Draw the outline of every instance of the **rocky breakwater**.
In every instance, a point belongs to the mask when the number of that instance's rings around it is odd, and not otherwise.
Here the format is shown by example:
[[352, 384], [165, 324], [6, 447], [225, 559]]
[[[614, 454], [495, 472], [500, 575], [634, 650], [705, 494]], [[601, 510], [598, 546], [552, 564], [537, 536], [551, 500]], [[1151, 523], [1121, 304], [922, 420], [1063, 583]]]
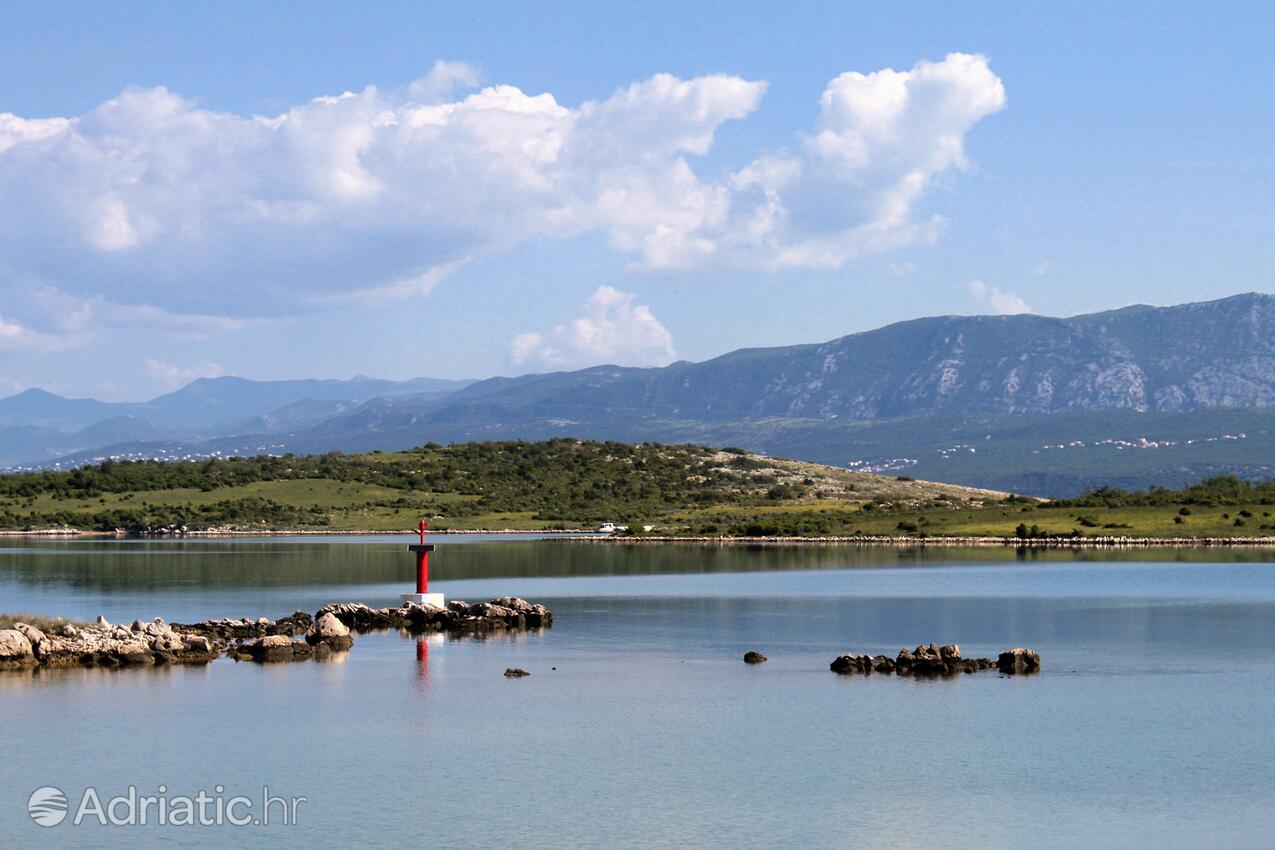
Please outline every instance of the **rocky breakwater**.
[[390, 608], [374, 608], [358, 603], [332, 604], [320, 609], [316, 617], [332, 614], [352, 630], [404, 629], [413, 632], [442, 632], [461, 634], [545, 628], [552, 625], [552, 614], [545, 606], [514, 597], [501, 597], [487, 602], [475, 603], [453, 600], [444, 607], [411, 604]]
[[219, 654], [219, 648], [206, 636], [181, 634], [159, 617], [146, 624], [136, 620], [131, 626], [113, 625], [100, 616], [95, 624], [80, 626], [65, 624], [50, 634], [25, 623], [16, 623], [13, 629], [0, 631], [0, 668], [43, 667], [47, 668], [79, 666], [115, 667], [160, 664], [206, 664]]
[[65, 624], [51, 635], [23, 622], [0, 632], [0, 669], [14, 669], [75, 666], [114, 667], [166, 664], [204, 664], [223, 654], [238, 661], [273, 662], [325, 658], [352, 648], [355, 632], [394, 628], [416, 633], [480, 634], [549, 627], [553, 617], [545, 606], [508, 596], [480, 603], [450, 602], [446, 608], [408, 604], [395, 608], [374, 608], [358, 603], [329, 604], [312, 615], [299, 611], [274, 621], [268, 618], [219, 619], [187, 624], [167, 624], [159, 617], [146, 624], [136, 620], [131, 626], [113, 625], [100, 616], [95, 624], [84, 626]]
[[996, 668], [1007, 674], [1035, 673], [1040, 668], [1040, 657], [1030, 649], [1018, 648], [1000, 654], [998, 662], [985, 658], [962, 658], [959, 645], [918, 645], [914, 650], [902, 649], [894, 659], [884, 655], [859, 655], [852, 653], [842, 654], [831, 662], [830, 670], [843, 674], [864, 674], [879, 673], [923, 677], [946, 677]]

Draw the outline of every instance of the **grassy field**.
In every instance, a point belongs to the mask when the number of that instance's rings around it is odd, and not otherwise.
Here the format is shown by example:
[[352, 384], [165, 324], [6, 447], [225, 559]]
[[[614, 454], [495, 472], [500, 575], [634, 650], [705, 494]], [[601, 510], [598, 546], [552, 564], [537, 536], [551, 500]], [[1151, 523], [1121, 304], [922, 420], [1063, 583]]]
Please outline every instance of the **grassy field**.
[[[864, 503], [844, 502], [816, 507], [800, 503], [753, 508], [723, 507], [678, 513], [665, 518], [665, 533], [703, 535], [727, 533], [760, 536], [792, 532], [819, 535], [1015, 536], [1021, 524], [1028, 536], [1141, 537], [1187, 538], [1275, 536], [1275, 507], [1256, 503], [1218, 508], [1187, 508], [1192, 514], [1182, 517], [1179, 506], [1147, 506], [1074, 508], [994, 502], [979, 508], [955, 507], [864, 509]], [[799, 528], [801, 518], [825, 518], [825, 526], [816, 532]]]
[[1179, 492], [1098, 491], [1090, 497], [1055, 503], [1001, 493], [760, 456], [733, 449], [557, 440], [544, 443], [516, 442], [430, 446], [407, 452], [168, 463], [107, 464], [74, 471], [0, 477], [0, 527], [13, 531], [65, 527], [96, 531], [225, 530], [400, 531], [426, 517], [435, 529], [581, 529], [609, 520], [663, 535], [777, 536], [878, 535], [955, 536], [1114, 536], [1174, 538], [1275, 535], [1275, 489], [1226, 479]]

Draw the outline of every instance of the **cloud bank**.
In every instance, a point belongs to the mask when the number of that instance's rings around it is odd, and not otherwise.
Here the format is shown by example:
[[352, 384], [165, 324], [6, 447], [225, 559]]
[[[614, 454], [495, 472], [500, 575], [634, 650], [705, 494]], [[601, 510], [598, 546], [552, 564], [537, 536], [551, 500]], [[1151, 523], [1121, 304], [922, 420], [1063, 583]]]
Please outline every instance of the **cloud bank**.
[[970, 295], [985, 308], [998, 315], [1009, 315], [1031, 313], [1031, 308], [1023, 298], [1012, 292], [1004, 291], [997, 287], [988, 285], [980, 280], [970, 281], [969, 288]]
[[517, 335], [511, 345], [510, 354], [514, 364], [538, 368], [566, 369], [601, 363], [644, 366], [665, 365], [677, 358], [671, 335], [646, 305], [634, 305], [635, 296], [603, 284], [586, 301], [581, 315], [568, 323], [556, 326], [550, 333], [527, 332]]
[[685, 80], [663, 73], [573, 108], [548, 93], [530, 94], [508, 84], [472, 90], [478, 75], [462, 63], [438, 63], [428, 77], [395, 91], [375, 88], [318, 98], [271, 118], [211, 111], [164, 88], [130, 89], [81, 116], [31, 119], [0, 113], [0, 292], [13, 304], [31, 290], [200, 316], [265, 316], [318, 308], [332, 299], [424, 292], [469, 260], [531, 240], [599, 233], [641, 268], [836, 268], [854, 257], [923, 239], [934, 222], [917, 218], [917, 203], [936, 175], [965, 166], [964, 139], [973, 124], [1004, 106], [1004, 87], [982, 56], [956, 54], [906, 70], [841, 74], [820, 95], [818, 118], [790, 150], [764, 153], [742, 168], [713, 181], [701, 178], [691, 164], [711, 150], [718, 128], [756, 110], [767, 85], [724, 74]]

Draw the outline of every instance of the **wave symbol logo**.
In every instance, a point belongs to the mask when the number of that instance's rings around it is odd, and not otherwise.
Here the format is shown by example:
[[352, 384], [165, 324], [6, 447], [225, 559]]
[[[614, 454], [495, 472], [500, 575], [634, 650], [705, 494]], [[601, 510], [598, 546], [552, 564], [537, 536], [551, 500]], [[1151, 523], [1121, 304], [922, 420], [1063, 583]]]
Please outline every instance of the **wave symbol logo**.
[[29, 798], [27, 806], [29, 815], [35, 823], [43, 827], [51, 827], [59, 825], [67, 817], [69, 805], [66, 797], [60, 789], [50, 786], [44, 786], [33, 791]]

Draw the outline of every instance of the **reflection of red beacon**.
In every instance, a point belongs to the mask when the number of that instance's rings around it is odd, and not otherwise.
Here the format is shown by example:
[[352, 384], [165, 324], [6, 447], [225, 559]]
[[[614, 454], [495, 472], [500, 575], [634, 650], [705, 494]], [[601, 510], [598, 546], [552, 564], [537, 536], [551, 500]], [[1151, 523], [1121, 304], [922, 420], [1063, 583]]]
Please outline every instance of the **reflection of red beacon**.
[[425, 536], [428, 524], [422, 519], [419, 526], [420, 543], [409, 545], [409, 551], [416, 553], [416, 565], [417, 569], [416, 592], [401, 595], [401, 602], [419, 605], [431, 605], [441, 607], [445, 606], [443, 594], [428, 592], [428, 565], [429, 553], [434, 550], [434, 544], [425, 544]]

